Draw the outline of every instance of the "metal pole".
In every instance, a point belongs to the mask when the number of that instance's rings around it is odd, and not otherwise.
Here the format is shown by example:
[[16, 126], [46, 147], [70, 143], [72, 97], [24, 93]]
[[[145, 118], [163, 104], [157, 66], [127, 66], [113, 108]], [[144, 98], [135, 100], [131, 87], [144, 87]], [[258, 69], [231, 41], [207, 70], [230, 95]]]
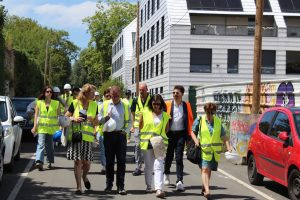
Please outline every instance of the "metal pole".
[[136, 96], [139, 96], [139, 87], [140, 71], [139, 64], [140, 48], [139, 31], [139, 12], [140, 8], [139, 10], [140, 5], [138, 0], [137, 5], [137, 21], [136, 38], [136, 71], [135, 69], [136, 73]]
[[263, 14], [264, 0], [256, 0], [256, 8], [255, 29], [255, 34], [254, 53], [253, 74], [253, 87], [252, 102], [252, 106], [251, 113], [254, 114], [258, 114], [260, 109], [260, 97], [261, 77], [261, 68], [262, 48], [262, 30]]

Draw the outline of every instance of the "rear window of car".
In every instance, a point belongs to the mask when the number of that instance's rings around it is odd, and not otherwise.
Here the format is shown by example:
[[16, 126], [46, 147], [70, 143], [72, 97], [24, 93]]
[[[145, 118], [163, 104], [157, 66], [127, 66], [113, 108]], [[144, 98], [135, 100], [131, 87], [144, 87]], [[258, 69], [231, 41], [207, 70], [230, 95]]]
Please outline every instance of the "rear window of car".
[[259, 130], [265, 134], [267, 134], [270, 127], [273, 119], [276, 112], [277, 111], [269, 111], [271, 112], [266, 112], [263, 116], [259, 124]]
[[2, 122], [7, 121], [8, 117], [7, 110], [6, 102], [2, 101], [0, 101], [0, 118]]
[[27, 106], [33, 101], [31, 100], [12, 100], [14, 107], [17, 112], [26, 112], [27, 108]]

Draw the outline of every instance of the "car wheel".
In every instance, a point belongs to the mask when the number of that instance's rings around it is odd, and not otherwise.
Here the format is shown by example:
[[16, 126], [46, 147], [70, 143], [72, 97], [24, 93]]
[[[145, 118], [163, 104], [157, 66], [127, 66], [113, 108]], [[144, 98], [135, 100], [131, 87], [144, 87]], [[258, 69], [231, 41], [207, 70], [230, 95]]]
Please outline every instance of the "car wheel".
[[300, 173], [297, 169], [293, 169], [290, 173], [288, 179], [288, 190], [289, 196], [291, 200], [296, 200], [300, 199]]
[[14, 164], [14, 152], [12, 152], [11, 161], [9, 164], [5, 165], [5, 170], [9, 172], [11, 172], [13, 168]]
[[3, 172], [4, 162], [2, 153], [0, 153], [0, 186], [2, 184], [3, 176]]
[[264, 177], [260, 174], [257, 171], [256, 163], [253, 155], [250, 155], [249, 159], [248, 160], [248, 178], [250, 183], [255, 185], [259, 185], [262, 184], [263, 180]]

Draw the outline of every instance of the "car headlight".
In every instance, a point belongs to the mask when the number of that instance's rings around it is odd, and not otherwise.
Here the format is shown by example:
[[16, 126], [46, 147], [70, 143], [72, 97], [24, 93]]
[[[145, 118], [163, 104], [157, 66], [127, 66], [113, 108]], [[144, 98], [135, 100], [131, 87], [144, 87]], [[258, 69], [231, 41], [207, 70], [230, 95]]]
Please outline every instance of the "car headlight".
[[2, 127], [4, 128], [4, 137], [5, 137], [11, 134], [12, 133], [11, 128], [10, 126], [6, 126]]

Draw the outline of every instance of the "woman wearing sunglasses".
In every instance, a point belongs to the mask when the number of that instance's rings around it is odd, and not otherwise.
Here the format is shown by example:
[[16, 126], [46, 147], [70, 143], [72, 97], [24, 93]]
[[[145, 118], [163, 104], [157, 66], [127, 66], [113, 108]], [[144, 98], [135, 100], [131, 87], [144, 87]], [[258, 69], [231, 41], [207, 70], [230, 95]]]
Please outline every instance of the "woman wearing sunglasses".
[[47, 167], [49, 170], [52, 166], [51, 163], [54, 163], [54, 151], [53, 140], [52, 138], [54, 133], [59, 129], [58, 122], [58, 116], [60, 115], [60, 111], [59, 102], [52, 97], [53, 91], [50, 86], [46, 86], [43, 90], [42, 94], [38, 98], [35, 109], [34, 126], [31, 131], [34, 134], [38, 133], [38, 141], [36, 153], [36, 166], [41, 172], [43, 169], [44, 158], [44, 154], [45, 148], [47, 153], [47, 160], [48, 164]]
[[[140, 123], [139, 127], [141, 131], [140, 140], [141, 138], [140, 146], [143, 153], [144, 160], [145, 164], [145, 181], [147, 186], [146, 191], [148, 193], [152, 193], [152, 178], [154, 177], [154, 184], [156, 192], [156, 197], [160, 198], [164, 198], [165, 194], [163, 190], [163, 186], [164, 160], [166, 154], [165, 149], [168, 142], [168, 139], [166, 135], [167, 130], [170, 116], [164, 111], [166, 109], [166, 105], [163, 99], [159, 94], [154, 94], [151, 98], [149, 102], [149, 110], [144, 111], [140, 119]], [[154, 141], [152, 139], [156, 136], [161, 136], [161, 142], [158, 148], [150, 142]], [[154, 171], [154, 176], [152, 174]]]
[[202, 195], [208, 199], [212, 198], [211, 197], [209, 188], [209, 184], [211, 176], [211, 171], [217, 171], [218, 166], [218, 162], [220, 158], [220, 154], [223, 148], [223, 143], [226, 144], [227, 150], [230, 151], [229, 142], [224, 129], [222, 125], [221, 119], [216, 116], [215, 115], [217, 107], [215, 103], [206, 103], [204, 107], [205, 115], [197, 118], [194, 122], [191, 135], [196, 145], [201, 147], [201, 153], [202, 159], [199, 164], [201, 170], [202, 180], [203, 185], [202, 188]]

